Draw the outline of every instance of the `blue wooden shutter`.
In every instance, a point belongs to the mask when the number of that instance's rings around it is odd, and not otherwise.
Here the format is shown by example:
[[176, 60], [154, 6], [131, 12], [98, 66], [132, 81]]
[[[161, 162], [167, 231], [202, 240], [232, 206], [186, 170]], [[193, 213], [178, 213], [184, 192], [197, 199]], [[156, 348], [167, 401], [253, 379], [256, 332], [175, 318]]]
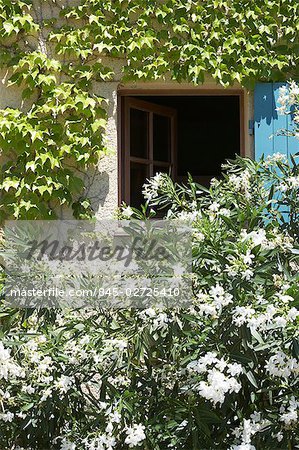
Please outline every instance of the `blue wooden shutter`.
[[[255, 160], [260, 159], [263, 154], [266, 156], [271, 155], [278, 152], [284, 154], [288, 157], [293, 154], [299, 151], [299, 142], [295, 137], [277, 136], [276, 134], [278, 130], [283, 129], [292, 130], [292, 116], [278, 115], [276, 109], [279, 105], [277, 101], [279, 96], [279, 88], [287, 83], [257, 83], [255, 88], [254, 97], [255, 147]], [[273, 136], [271, 140], [269, 136]]]

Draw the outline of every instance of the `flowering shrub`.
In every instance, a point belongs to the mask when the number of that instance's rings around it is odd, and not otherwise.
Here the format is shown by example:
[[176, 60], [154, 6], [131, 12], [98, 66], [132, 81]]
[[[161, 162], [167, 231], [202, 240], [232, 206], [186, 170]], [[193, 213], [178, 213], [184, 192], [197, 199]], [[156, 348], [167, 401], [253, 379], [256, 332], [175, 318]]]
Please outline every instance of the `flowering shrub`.
[[[246, 159], [227, 164], [223, 180], [214, 180], [209, 191], [191, 181], [183, 186], [174, 184], [167, 175], [159, 174], [148, 182], [144, 189], [148, 207], [141, 212], [126, 206], [121, 215], [142, 217], [146, 212], [164, 208], [168, 217], [193, 219], [193, 274], [194, 298], [190, 308], [101, 311], [47, 311], [29, 310], [19, 311], [1, 308], [0, 373], [0, 448], [8, 449], [113, 450], [216, 449], [243, 450], [294, 449], [299, 447], [298, 425], [299, 403], [298, 392], [299, 358], [298, 307], [299, 303], [298, 194], [296, 183], [288, 183], [288, 189], [282, 188], [289, 179], [298, 180], [299, 168], [295, 161], [291, 164], [278, 154], [259, 163]], [[287, 217], [284, 208], [291, 213]]]
[[227, 164], [223, 180], [214, 180], [209, 191], [190, 180], [187, 185], [176, 185], [166, 174], [159, 174], [148, 182], [144, 189], [148, 207], [141, 212], [129, 207], [123, 208], [122, 215], [141, 217], [148, 210], [165, 209], [167, 217], [193, 220], [193, 275], [194, 297], [190, 309], [153, 309], [108, 311], [50, 311], [1, 309], [0, 372], [0, 448], [7, 449], [120, 450], [130, 448], [150, 450], [179, 449], [218, 449], [242, 450], [293, 449], [299, 446], [298, 425], [299, 403], [298, 393], [299, 357], [298, 307], [299, 303], [298, 191], [299, 167], [294, 158], [291, 164], [281, 155], [277, 154], [258, 163], [242, 158]]
[[[289, 134], [294, 136], [299, 137], [299, 108], [298, 110], [299, 104], [299, 86], [296, 82], [292, 81], [285, 85], [280, 88], [278, 102], [281, 106], [276, 109], [281, 114], [292, 114], [294, 121], [295, 125], [295, 129], [289, 131]], [[294, 107], [292, 110], [289, 108]]]

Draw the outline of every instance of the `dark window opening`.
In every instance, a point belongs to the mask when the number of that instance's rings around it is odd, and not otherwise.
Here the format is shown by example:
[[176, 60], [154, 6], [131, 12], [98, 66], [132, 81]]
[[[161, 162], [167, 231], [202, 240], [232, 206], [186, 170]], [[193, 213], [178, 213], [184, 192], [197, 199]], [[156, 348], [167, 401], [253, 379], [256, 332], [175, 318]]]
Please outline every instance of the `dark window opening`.
[[123, 118], [122, 141], [122, 199], [134, 206], [139, 207], [142, 200], [142, 186], [146, 179], [158, 172], [169, 172], [173, 178], [179, 181], [185, 180], [189, 172], [200, 184], [208, 186], [212, 177], [220, 177], [222, 163], [228, 159], [234, 159], [236, 154], [241, 154], [241, 114], [240, 95], [209, 95], [187, 96], [127, 96], [122, 98], [123, 102], [122, 108]]

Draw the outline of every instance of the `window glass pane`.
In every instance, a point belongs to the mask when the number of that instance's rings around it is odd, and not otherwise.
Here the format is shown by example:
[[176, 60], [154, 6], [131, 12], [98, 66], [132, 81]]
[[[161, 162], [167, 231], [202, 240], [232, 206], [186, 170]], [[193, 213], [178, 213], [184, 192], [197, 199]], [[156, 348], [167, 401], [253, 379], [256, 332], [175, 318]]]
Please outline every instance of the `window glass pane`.
[[170, 166], [164, 166], [154, 165], [153, 168], [153, 176], [154, 176], [158, 173], [163, 173], [170, 174], [171, 176]]
[[142, 193], [142, 187], [146, 180], [149, 176], [149, 167], [148, 165], [131, 162], [130, 177], [130, 202], [131, 206], [136, 207], [140, 207], [141, 204], [145, 203]]
[[149, 114], [144, 111], [132, 108], [130, 110], [130, 155], [135, 157], [146, 158], [148, 157], [148, 121]]
[[178, 176], [187, 176], [188, 171], [194, 176], [204, 177], [205, 183], [209, 183], [209, 179], [215, 176], [219, 177], [221, 174], [221, 165], [227, 159], [235, 159], [235, 154], [240, 154], [240, 108], [238, 96], [223, 96], [200, 96], [180, 99], [180, 103], [178, 106], [178, 147], [177, 151], [178, 159], [178, 166], [177, 170]]
[[169, 161], [170, 159], [171, 129], [171, 122], [170, 118], [160, 115], [154, 114], [153, 117], [153, 159], [160, 161]]

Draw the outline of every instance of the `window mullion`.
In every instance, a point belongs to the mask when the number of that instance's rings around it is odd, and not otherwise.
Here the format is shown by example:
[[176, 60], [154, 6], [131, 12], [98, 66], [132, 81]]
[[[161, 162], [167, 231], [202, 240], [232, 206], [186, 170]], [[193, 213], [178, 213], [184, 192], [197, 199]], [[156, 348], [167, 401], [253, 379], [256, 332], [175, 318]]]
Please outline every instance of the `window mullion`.
[[149, 175], [150, 177], [153, 176], [153, 112], [149, 112], [149, 131], [148, 135], [149, 143], [148, 141], [149, 148], [149, 152], [148, 159], [150, 160], [149, 167]]

